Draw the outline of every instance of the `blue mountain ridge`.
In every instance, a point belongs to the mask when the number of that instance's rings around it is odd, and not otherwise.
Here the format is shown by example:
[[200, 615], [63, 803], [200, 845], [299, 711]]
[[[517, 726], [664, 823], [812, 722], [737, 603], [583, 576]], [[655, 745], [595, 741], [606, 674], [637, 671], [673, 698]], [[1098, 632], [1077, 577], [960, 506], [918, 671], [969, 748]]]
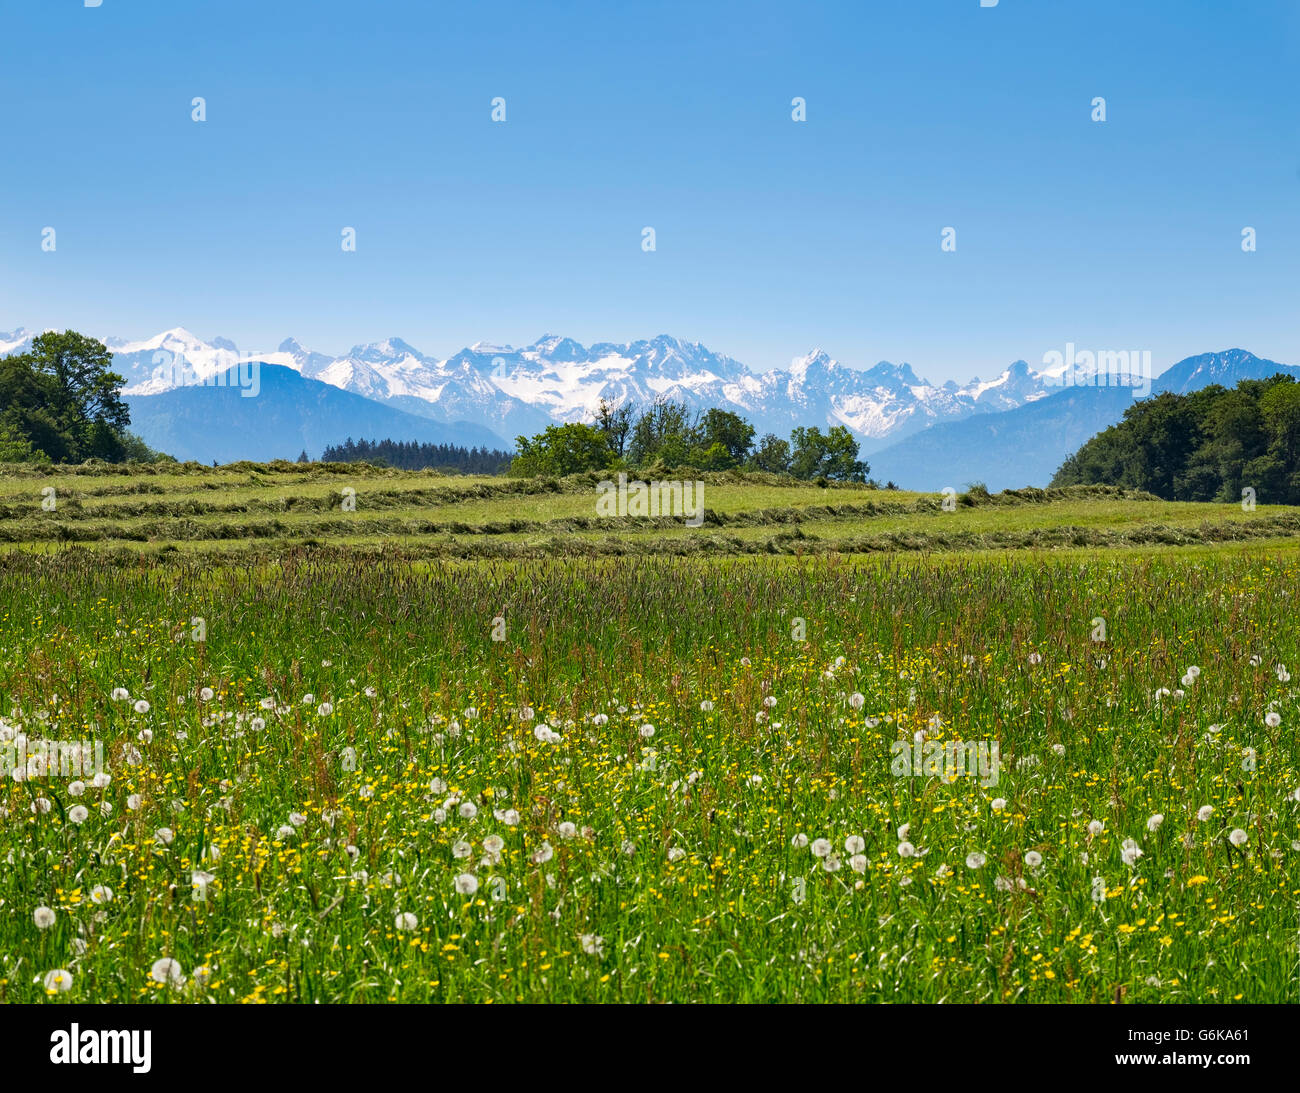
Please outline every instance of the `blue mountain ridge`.
[[231, 369], [223, 375], [225, 382], [181, 387], [160, 394], [125, 397], [131, 414], [131, 429], [151, 447], [182, 460], [230, 462], [241, 460], [295, 459], [302, 450], [317, 460], [326, 446], [351, 439], [387, 439], [508, 450], [514, 447], [488, 428], [469, 422], [444, 423], [408, 413], [306, 377], [285, 366], [262, 364], [257, 367], [257, 395], [246, 395], [240, 386], [241, 377], [250, 392], [248, 365]]
[[[1134, 389], [1116, 386], [1072, 386], [1014, 409], [931, 426], [869, 456], [871, 477], [912, 490], [937, 491], [949, 486], [959, 490], [972, 483], [981, 481], [992, 491], [1030, 486], [1046, 487], [1065, 459], [1098, 433], [1120, 421], [1126, 409], [1134, 403]], [[1229, 389], [1244, 379], [1265, 379], [1282, 372], [1300, 380], [1300, 368], [1262, 359], [1240, 348], [1186, 358], [1169, 368], [1151, 383], [1152, 396], [1167, 391], [1182, 395], [1216, 383]]]

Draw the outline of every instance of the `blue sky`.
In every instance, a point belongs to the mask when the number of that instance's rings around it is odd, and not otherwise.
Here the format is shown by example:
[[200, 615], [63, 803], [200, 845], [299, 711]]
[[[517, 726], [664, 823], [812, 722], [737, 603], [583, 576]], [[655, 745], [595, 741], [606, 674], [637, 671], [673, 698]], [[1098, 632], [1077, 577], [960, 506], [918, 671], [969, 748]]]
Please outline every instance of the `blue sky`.
[[[1291, 0], [1228, 4], [1203, 0], [999, 0], [862, 0], [840, 3], [415, 2], [175, 0], [0, 0], [0, 128], [7, 152], [0, 178], [0, 329], [58, 327], [140, 339], [176, 325], [265, 349], [291, 335], [326, 353], [395, 335], [441, 357], [479, 339], [521, 345], [553, 331], [587, 342], [677, 334], [761, 368], [783, 365], [817, 345], [853, 366], [904, 360], [933, 381], [994, 375], [1011, 361], [1065, 347], [1151, 350], [1157, 371], [1190, 354], [1235, 346], [1300, 365], [1300, 5]], [[1107, 122], [1090, 120], [1093, 96], [1107, 98]], [[507, 122], [490, 121], [493, 97], [506, 98]], [[191, 121], [193, 97], [206, 97], [208, 121]], [[343, 227], [357, 229], [357, 252], [341, 251]], [[1258, 251], [1242, 252], [1241, 230], [1257, 229]], [[807, 122], [790, 120], [794, 96], [807, 100]], [[41, 252], [44, 227], [57, 229], [57, 252]], [[956, 228], [957, 251], [940, 250], [942, 228]], [[657, 251], [641, 250], [644, 226], [655, 228]]]

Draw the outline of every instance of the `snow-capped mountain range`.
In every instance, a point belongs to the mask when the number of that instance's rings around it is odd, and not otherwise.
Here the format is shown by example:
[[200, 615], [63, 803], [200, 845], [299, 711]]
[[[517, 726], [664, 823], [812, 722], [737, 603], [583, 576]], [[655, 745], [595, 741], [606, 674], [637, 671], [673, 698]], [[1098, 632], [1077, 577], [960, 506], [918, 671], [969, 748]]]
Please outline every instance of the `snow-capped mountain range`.
[[[1025, 405], [1061, 389], [1060, 375], [1017, 361], [992, 380], [936, 385], [918, 377], [909, 365], [881, 362], [865, 370], [843, 364], [819, 348], [792, 363], [791, 368], [757, 372], [700, 344], [665, 335], [626, 344], [598, 343], [589, 346], [552, 334], [522, 348], [478, 342], [445, 359], [427, 355], [398, 338], [357, 346], [339, 358], [315, 352], [288, 338], [275, 351], [243, 353], [227, 338], [204, 340], [179, 327], [142, 341], [105, 340], [125, 381], [124, 394], [135, 396], [157, 394], [207, 379], [245, 360], [289, 367], [301, 375], [436, 421], [477, 423], [508, 439], [542, 430], [548, 424], [592, 419], [600, 400], [644, 406], [659, 398], [682, 401], [694, 409], [723, 408], [743, 415], [762, 433], [785, 435], [796, 425], [847, 425], [868, 452], [932, 425]], [[29, 348], [32, 334], [22, 329], [0, 336], [0, 356]]]

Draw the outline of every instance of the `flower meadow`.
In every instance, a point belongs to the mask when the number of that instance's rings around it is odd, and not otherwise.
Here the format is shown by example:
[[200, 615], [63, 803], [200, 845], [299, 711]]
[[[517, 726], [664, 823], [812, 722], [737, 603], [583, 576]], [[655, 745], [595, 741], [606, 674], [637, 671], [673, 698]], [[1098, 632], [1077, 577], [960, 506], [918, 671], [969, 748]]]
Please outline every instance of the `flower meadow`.
[[[516, 1002], [554, 1001], [1281, 1002], [1300, 994], [1300, 765], [1297, 761], [1296, 553], [1280, 549], [1216, 555], [948, 557], [429, 563], [291, 553], [278, 564], [111, 566], [84, 554], [5, 557], [0, 582], [0, 821], [0, 1002]], [[958, 741], [998, 745], [995, 779], [891, 768], [891, 744], [919, 749]], [[21, 753], [43, 739], [101, 745], [102, 769], [73, 778]]]

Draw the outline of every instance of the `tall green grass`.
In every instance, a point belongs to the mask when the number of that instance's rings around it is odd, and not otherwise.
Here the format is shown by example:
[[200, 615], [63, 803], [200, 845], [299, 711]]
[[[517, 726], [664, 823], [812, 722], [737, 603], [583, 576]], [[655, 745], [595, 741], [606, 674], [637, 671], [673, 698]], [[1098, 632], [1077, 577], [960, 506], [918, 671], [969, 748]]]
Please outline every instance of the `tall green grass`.
[[[268, 565], [107, 566], [98, 554], [10, 555], [0, 579], [0, 704], [11, 732], [103, 741], [112, 781], [75, 795], [66, 778], [0, 781], [0, 999], [7, 1001], [542, 1000], [1285, 1001], [1296, 993], [1299, 865], [1295, 688], [1276, 665], [1300, 666], [1293, 605], [1298, 563], [1290, 554], [1031, 559], [913, 558], [695, 561], [658, 558], [413, 564], [393, 558], [300, 552]], [[1000, 746], [999, 782], [894, 776], [889, 745], [917, 734]], [[150, 973], [164, 956], [180, 963], [185, 983], [164, 987]], [[47, 993], [46, 974], [70, 971], [71, 991]], [[828, 839], [839, 868], [812, 852]], [[54, 925], [38, 928], [37, 907], [54, 911]], [[1126, 864], [1124, 839], [1143, 851]]]

